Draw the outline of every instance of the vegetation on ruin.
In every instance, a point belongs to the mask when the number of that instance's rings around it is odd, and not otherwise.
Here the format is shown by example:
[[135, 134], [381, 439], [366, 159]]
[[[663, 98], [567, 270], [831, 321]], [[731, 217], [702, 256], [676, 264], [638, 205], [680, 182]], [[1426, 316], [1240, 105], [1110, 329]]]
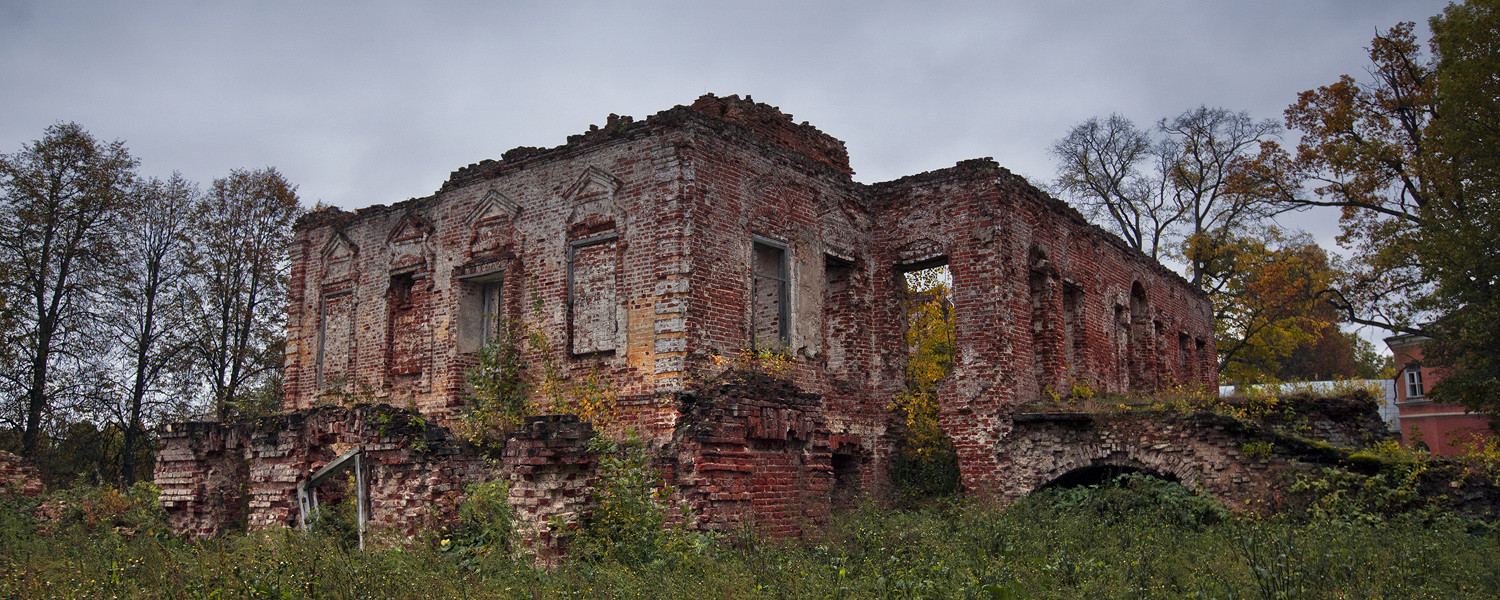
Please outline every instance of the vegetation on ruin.
[[[505, 439], [521, 424], [525, 417], [539, 414], [544, 407], [547, 414], [572, 414], [604, 431], [613, 423], [618, 394], [597, 365], [578, 373], [557, 361], [551, 342], [540, 328], [523, 320], [491, 316], [496, 322], [497, 335], [476, 350], [476, 365], [464, 371], [469, 388], [465, 396], [465, 405], [456, 424], [460, 434], [479, 446], [492, 449], [502, 447]], [[533, 316], [541, 318], [538, 307]]]
[[941, 501], [910, 510], [890, 510], [871, 503], [836, 516], [833, 523], [803, 541], [765, 540], [746, 528], [715, 537], [658, 527], [579, 529], [574, 548], [597, 548], [607, 540], [616, 551], [581, 551], [551, 570], [533, 567], [505, 528], [504, 484], [476, 493], [459, 524], [410, 539], [385, 533], [381, 546], [362, 552], [332, 527], [324, 533], [276, 530], [194, 541], [166, 534], [152, 488], [143, 484], [127, 492], [84, 486], [52, 494], [36, 518], [37, 500], [0, 500], [0, 598], [319, 598], [324, 599], [523, 598], [1491, 598], [1500, 593], [1500, 537], [1492, 526], [1444, 512], [1409, 494], [1407, 467], [1366, 475], [1308, 475], [1282, 515], [1267, 518], [1233, 513], [1179, 485], [1135, 474], [1104, 486], [1048, 489], [1002, 509], [979, 502]]

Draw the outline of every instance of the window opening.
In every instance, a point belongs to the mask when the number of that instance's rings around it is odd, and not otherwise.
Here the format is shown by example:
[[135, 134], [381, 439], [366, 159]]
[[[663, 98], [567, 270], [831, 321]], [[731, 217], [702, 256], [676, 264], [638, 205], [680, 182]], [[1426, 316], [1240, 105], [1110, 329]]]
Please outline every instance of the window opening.
[[784, 351], [789, 345], [789, 282], [786, 246], [758, 237], [753, 243], [752, 270], [752, 343], [756, 350]]
[[469, 272], [455, 275], [461, 286], [455, 286], [455, 292], [459, 295], [456, 318], [452, 324], [455, 332], [454, 340], [460, 353], [473, 353], [487, 343], [501, 337], [506, 313], [504, 291], [505, 273], [510, 266], [500, 261], [492, 261], [479, 265], [463, 268]]
[[944, 258], [912, 267], [901, 274], [901, 284], [905, 286], [901, 310], [905, 328], [903, 340], [907, 349], [906, 389], [899, 393], [895, 404], [898, 430], [902, 432], [898, 439], [896, 456], [892, 463], [891, 480], [901, 495], [911, 498], [951, 495], [958, 490], [957, 456], [952, 442], [940, 424], [939, 383], [950, 374], [954, 365], [956, 329], [951, 273]]
[[1083, 304], [1083, 292], [1079, 286], [1065, 282], [1063, 288], [1064, 336], [1063, 343], [1067, 373], [1071, 377], [1076, 376], [1080, 371], [1079, 364], [1083, 359], [1085, 348]]
[[841, 452], [834, 452], [831, 457], [831, 462], [834, 478], [832, 494], [833, 503], [837, 506], [844, 506], [852, 504], [859, 494], [859, 481], [860, 459], [858, 455], [846, 450]]
[[502, 309], [501, 281], [496, 280], [478, 283], [480, 318], [480, 345], [487, 344], [500, 336], [501, 317]]

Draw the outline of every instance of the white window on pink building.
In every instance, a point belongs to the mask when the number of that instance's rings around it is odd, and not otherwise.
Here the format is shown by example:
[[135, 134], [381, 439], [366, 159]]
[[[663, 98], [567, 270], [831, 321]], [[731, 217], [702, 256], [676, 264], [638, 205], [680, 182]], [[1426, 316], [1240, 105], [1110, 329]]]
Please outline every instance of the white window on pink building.
[[1420, 399], [1424, 398], [1424, 391], [1420, 368], [1416, 366], [1410, 366], [1405, 369], [1406, 391], [1406, 398], [1408, 401]]

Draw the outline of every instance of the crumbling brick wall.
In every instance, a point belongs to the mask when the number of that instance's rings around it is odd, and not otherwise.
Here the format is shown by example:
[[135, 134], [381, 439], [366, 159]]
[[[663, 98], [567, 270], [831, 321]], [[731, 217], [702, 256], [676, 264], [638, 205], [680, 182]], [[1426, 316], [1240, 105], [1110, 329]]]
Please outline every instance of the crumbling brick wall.
[[510, 482], [510, 502], [515, 514], [522, 542], [542, 562], [552, 562], [565, 552], [572, 530], [554, 531], [554, 521], [572, 527], [578, 525], [592, 507], [592, 486], [597, 456], [590, 452], [588, 442], [596, 435], [592, 425], [570, 415], [529, 417], [506, 445], [502, 467]]
[[42, 493], [43, 485], [39, 470], [24, 459], [9, 452], [0, 450], [0, 495], [36, 497]]
[[1367, 447], [1388, 437], [1376, 405], [1369, 397], [1357, 396], [1329, 398], [1294, 397], [1280, 401], [1295, 410], [1295, 422], [1289, 422], [1281, 409], [1263, 415], [1238, 419], [1205, 412], [1137, 411], [1111, 415], [1070, 412], [1016, 412], [1009, 433], [999, 445], [997, 454], [1006, 486], [1000, 496], [1014, 499], [1081, 471], [1106, 467], [1134, 469], [1181, 482], [1187, 487], [1213, 495], [1232, 508], [1260, 511], [1281, 508], [1287, 485], [1298, 474], [1311, 473], [1319, 467], [1339, 465], [1346, 457], [1335, 447], [1348, 450]]
[[323, 465], [356, 446], [363, 447], [371, 522], [411, 534], [421, 526], [452, 520], [465, 483], [491, 479], [498, 476], [479, 455], [465, 451], [462, 443], [414, 413], [384, 405], [352, 408], [325, 407], [233, 424], [199, 422], [167, 425], [159, 431], [161, 442], [154, 479], [162, 489], [161, 501], [173, 531], [206, 537], [241, 527], [252, 529], [295, 526], [299, 521], [296, 485]]
[[[958, 449], [966, 488], [977, 491], [1004, 489], [1008, 482], [993, 450], [1007, 433], [1009, 417], [1020, 405], [1040, 401], [1054, 393], [1065, 396], [1078, 384], [1100, 393], [1154, 392], [1174, 382], [1213, 388], [1217, 383], [1211, 306], [1205, 295], [1159, 264], [1127, 247], [1119, 238], [1087, 223], [1077, 212], [985, 158], [874, 186], [879, 257], [875, 283], [877, 337], [897, 341], [901, 333], [899, 275], [903, 270], [944, 261], [952, 272], [957, 354], [954, 369], [939, 389], [943, 425]], [[890, 365], [901, 364], [899, 345], [886, 342]]]
[[[843, 143], [777, 109], [745, 98], [707, 96], [640, 121], [614, 115], [555, 149], [521, 147], [455, 171], [432, 196], [345, 212], [330, 208], [307, 215], [296, 226], [290, 283], [284, 408], [296, 412], [351, 396], [407, 408], [443, 424], [453, 424], [465, 400], [464, 371], [476, 364], [475, 350], [510, 322], [542, 335], [545, 348], [526, 347], [529, 364], [551, 363], [561, 377], [600, 373], [621, 400], [614, 432], [633, 427], [655, 449], [693, 463], [717, 446], [676, 438], [686, 414], [673, 395], [700, 387], [719, 367], [749, 351], [775, 351], [786, 359], [797, 391], [731, 399], [744, 407], [815, 394], [817, 402], [792, 402], [798, 423], [817, 423], [809, 437], [745, 438], [754, 456], [746, 464], [830, 474], [814, 482], [818, 497], [880, 492], [893, 443], [891, 405], [904, 384], [903, 272], [940, 263], [951, 269], [957, 340], [956, 368], [940, 387], [942, 423], [958, 449], [963, 483], [973, 493], [999, 493], [1011, 484], [999, 454], [1018, 406], [1078, 387], [1100, 392], [1151, 392], [1172, 384], [1217, 385], [1211, 312], [1207, 298], [1177, 276], [986, 158], [873, 186], [854, 182]], [[229, 454], [258, 460], [249, 476], [266, 484], [246, 496], [252, 526], [285, 521], [284, 488], [328, 451], [299, 448], [355, 442], [245, 431], [222, 433]], [[181, 483], [184, 506], [220, 511], [204, 495], [234, 495], [228, 487], [171, 465], [217, 460], [217, 449], [168, 440], [183, 457], [162, 463]], [[777, 504], [777, 520], [808, 517]], [[710, 509], [739, 514], [740, 508], [708, 499]], [[236, 478], [227, 462], [216, 477]]]
[[672, 478], [682, 499], [694, 511], [702, 526], [722, 531], [749, 524], [764, 534], [782, 537], [801, 535], [806, 527], [825, 523], [830, 513], [834, 482], [831, 453], [821, 397], [803, 392], [785, 380], [747, 373], [734, 376], [735, 381], [680, 395], [682, 415], [669, 456]]

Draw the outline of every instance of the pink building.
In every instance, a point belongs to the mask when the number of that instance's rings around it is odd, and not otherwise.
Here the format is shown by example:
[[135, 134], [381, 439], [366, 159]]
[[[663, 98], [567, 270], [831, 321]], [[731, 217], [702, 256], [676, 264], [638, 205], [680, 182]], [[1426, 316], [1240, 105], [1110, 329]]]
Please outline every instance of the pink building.
[[1465, 445], [1490, 436], [1490, 417], [1472, 412], [1462, 405], [1433, 402], [1426, 394], [1444, 376], [1443, 371], [1423, 364], [1423, 350], [1430, 338], [1414, 335], [1404, 334], [1386, 338], [1385, 342], [1393, 353], [1396, 369], [1396, 399], [1402, 430], [1403, 445], [1428, 448], [1433, 455], [1446, 456], [1466, 453]]

